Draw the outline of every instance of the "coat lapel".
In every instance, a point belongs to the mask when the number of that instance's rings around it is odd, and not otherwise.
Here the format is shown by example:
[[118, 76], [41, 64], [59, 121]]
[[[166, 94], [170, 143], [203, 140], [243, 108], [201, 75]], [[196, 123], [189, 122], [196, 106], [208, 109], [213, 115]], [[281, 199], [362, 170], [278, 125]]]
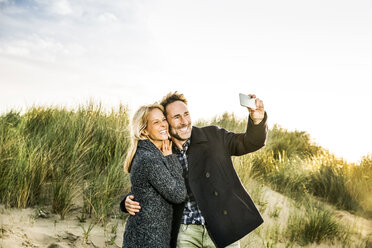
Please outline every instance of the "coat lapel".
[[195, 165], [195, 161], [200, 161], [200, 159], [208, 153], [206, 144], [208, 141], [207, 135], [205, 133], [202, 129], [193, 126], [192, 130], [190, 147], [189, 148], [187, 152], [188, 156], [188, 160], [189, 174], [193, 168], [194, 163]]

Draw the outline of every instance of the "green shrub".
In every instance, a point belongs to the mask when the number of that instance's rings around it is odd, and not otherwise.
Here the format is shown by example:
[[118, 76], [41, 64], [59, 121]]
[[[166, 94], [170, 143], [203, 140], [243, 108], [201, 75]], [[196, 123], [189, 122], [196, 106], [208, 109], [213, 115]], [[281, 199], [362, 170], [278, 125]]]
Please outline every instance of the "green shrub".
[[314, 144], [311, 140], [309, 134], [303, 131], [288, 131], [278, 125], [274, 125], [272, 129], [269, 130], [267, 142], [266, 150], [270, 151], [274, 154], [275, 158], [279, 158], [280, 154], [285, 153], [288, 158], [297, 157], [306, 158], [323, 152], [323, 149], [319, 146]]
[[359, 165], [353, 166], [348, 166], [348, 186], [349, 192], [353, 195], [360, 205], [364, 212], [367, 217], [372, 218], [372, 196], [371, 198], [372, 192], [372, 153], [363, 157], [362, 158]]
[[359, 209], [359, 205], [353, 195], [352, 196], [347, 188], [346, 181], [346, 176], [342, 168], [338, 168], [333, 165], [321, 165], [319, 169], [314, 171], [310, 175], [310, 181], [309, 190], [313, 195], [318, 196], [323, 198], [327, 201], [333, 204], [339, 208], [351, 211], [356, 211]]
[[298, 243], [303, 246], [311, 243], [315, 243], [319, 244], [323, 241], [327, 240], [332, 242], [336, 239], [344, 239], [345, 235], [343, 229], [345, 228], [336, 220], [331, 211], [320, 208], [319, 205], [317, 206], [311, 203], [306, 206], [305, 204], [305, 209], [304, 213], [295, 212], [290, 215], [286, 232], [287, 235], [290, 240]]

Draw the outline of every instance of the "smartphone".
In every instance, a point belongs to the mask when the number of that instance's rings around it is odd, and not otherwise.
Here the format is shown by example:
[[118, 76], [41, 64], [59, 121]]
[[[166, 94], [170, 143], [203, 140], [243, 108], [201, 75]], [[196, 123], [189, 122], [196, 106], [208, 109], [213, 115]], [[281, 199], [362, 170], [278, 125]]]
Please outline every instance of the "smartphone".
[[256, 102], [254, 98], [252, 98], [249, 96], [245, 94], [239, 93], [240, 102], [241, 106], [247, 107], [252, 109], [256, 109]]

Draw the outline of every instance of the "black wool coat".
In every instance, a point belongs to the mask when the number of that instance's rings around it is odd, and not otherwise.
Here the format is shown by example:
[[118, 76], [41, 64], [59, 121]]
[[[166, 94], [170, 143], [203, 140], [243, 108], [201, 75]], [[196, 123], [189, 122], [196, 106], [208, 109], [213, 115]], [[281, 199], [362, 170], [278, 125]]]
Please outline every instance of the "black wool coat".
[[[251, 198], [241, 183], [232, 164], [231, 156], [240, 156], [257, 150], [265, 145], [267, 133], [267, 116], [265, 112], [265, 118], [260, 124], [254, 125], [252, 119], [249, 118], [247, 128], [245, 133], [236, 133], [230, 132], [215, 126], [209, 126], [200, 128], [196, 127], [192, 127], [191, 142], [187, 152], [188, 160], [188, 172], [184, 175], [206, 222], [207, 229], [213, 241], [218, 248], [226, 246], [242, 238], [263, 223], [263, 220]], [[171, 246], [175, 248], [179, 228], [185, 203], [174, 205]]]

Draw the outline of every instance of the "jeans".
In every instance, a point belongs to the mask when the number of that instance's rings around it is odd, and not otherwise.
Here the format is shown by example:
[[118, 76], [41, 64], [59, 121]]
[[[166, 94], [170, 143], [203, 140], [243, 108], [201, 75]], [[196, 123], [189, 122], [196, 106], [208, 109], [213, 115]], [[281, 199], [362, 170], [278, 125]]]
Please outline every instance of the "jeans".
[[[177, 240], [177, 247], [180, 248], [214, 248], [216, 247], [212, 241], [205, 226], [203, 225], [187, 225], [181, 224]], [[230, 248], [240, 248], [240, 244], [239, 241], [238, 241], [226, 247]]]

